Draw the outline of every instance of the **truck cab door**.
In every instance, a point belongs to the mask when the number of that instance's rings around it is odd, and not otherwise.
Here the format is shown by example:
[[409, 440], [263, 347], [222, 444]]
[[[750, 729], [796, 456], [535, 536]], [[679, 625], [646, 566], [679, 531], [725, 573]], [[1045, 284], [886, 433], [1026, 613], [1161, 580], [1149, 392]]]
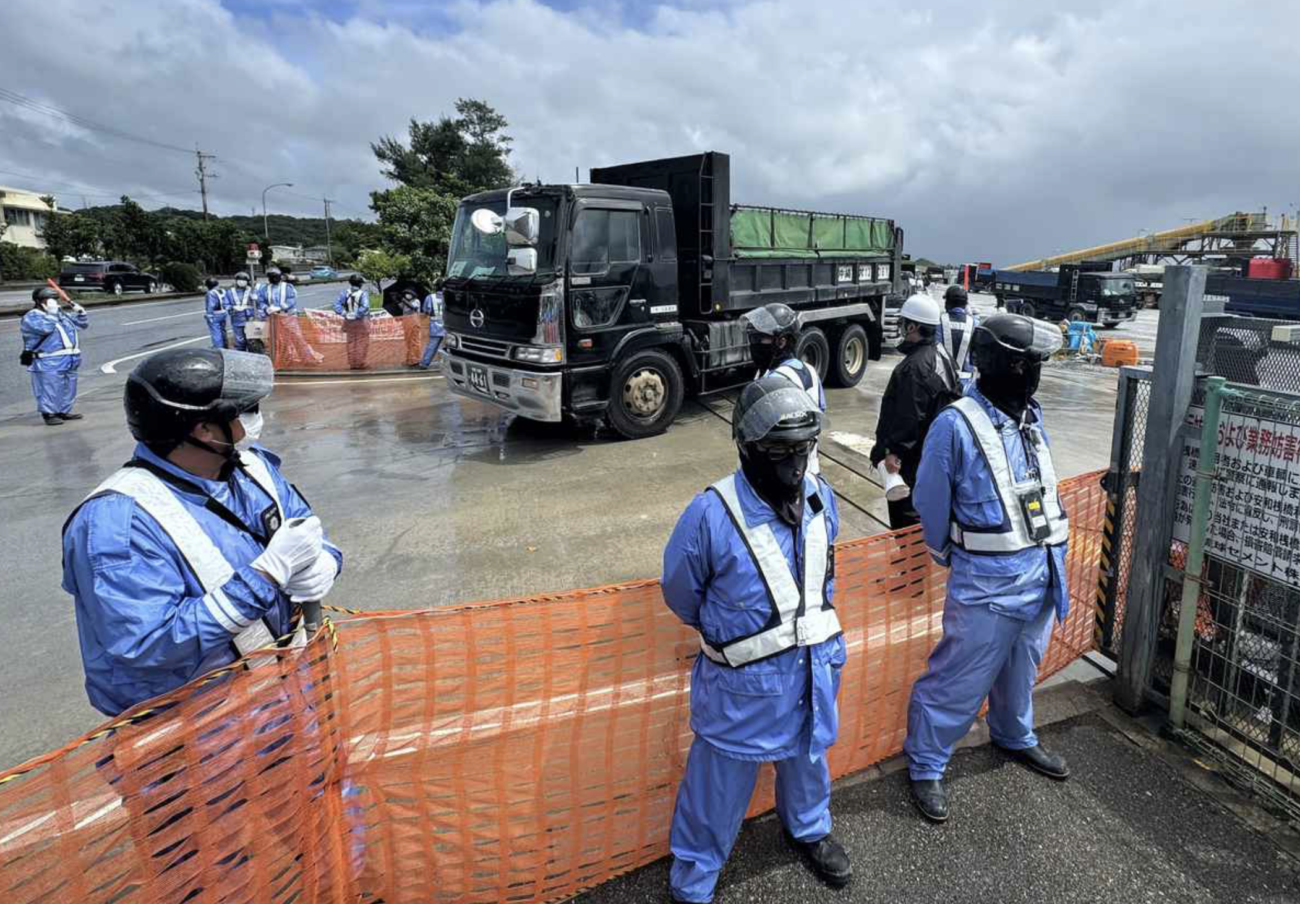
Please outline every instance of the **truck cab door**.
[[[603, 346], [617, 344], [602, 335], [616, 329], [639, 314], [625, 313], [629, 307], [648, 308], [643, 288], [649, 277], [646, 271], [643, 231], [648, 221], [641, 202], [612, 200], [582, 202], [576, 210], [570, 243], [568, 296], [570, 325], [579, 341], [578, 352], [572, 356], [575, 364], [585, 358], [594, 360], [609, 352]], [[635, 290], [640, 290], [636, 305], [629, 305]]]

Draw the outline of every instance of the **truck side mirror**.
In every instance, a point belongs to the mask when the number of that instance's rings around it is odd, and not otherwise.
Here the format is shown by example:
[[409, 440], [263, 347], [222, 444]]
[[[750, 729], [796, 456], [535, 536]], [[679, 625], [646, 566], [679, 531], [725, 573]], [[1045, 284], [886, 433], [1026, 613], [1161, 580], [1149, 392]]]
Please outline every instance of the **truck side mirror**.
[[536, 208], [511, 208], [506, 211], [504, 219], [504, 227], [508, 245], [516, 246], [532, 246], [538, 241], [540, 216]]
[[507, 254], [508, 275], [529, 275], [536, 272], [538, 261], [537, 251], [533, 248], [510, 248]]

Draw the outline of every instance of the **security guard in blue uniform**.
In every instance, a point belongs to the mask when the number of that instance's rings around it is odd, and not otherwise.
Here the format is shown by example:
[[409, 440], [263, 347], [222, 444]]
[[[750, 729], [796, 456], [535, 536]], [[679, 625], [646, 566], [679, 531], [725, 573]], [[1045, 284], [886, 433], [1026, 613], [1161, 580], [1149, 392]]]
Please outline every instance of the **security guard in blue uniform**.
[[1062, 344], [1056, 327], [1018, 315], [997, 313], [982, 322], [971, 341], [977, 384], [938, 415], [928, 431], [913, 493], [928, 548], [935, 560], [949, 568], [942, 637], [912, 692], [905, 745], [914, 802], [925, 817], [938, 823], [948, 819], [948, 804], [942, 778], [956, 743], [967, 733], [986, 697], [989, 703], [988, 723], [993, 744], [1033, 769], [1058, 780], [1070, 776], [1065, 760], [1042, 749], [1034, 732], [1032, 697], [1038, 668], [1050, 638], [1053, 616], [1063, 621], [1070, 606], [1065, 560], [1069, 530], [1058, 495], [1056, 471], [1035, 394], [1043, 364]]
[[85, 308], [75, 302], [71, 303], [72, 314], [60, 309], [60, 293], [47, 285], [32, 291], [33, 308], [24, 315], [20, 323], [23, 348], [20, 354], [20, 363], [28, 368], [38, 410], [47, 426], [58, 426], [67, 421], [79, 420], [84, 416], [72, 411], [77, 393], [77, 380], [81, 359], [79, 332], [89, 326]]
[[205, 281], [206, 292], [205, 297], [205, 320], [208, 326], [213, 349], [227, 348], [226, 325], [228, 318], [226, 293], [219, 288], [219, 281], [213, 277], [208, 277]]
[[944, 293], [944, 311], [941, 315], [937, 339], [949, 353], [957, 368], [963, 389], [968, 388], [974, 377], [971, 360], [971, 344], [975, 330], [979, 325], [979, 318], [969, 310], [969, 300], [967, 291], [959, 285], [950, 285]]
[[778, 375], [768, 375], [744, 388], [733, 415], [733, 435], [740, 452], [740, 468], [693, 499], [679, 521], [664, 552], [664, 600], [682, 622], [699, 632], [700, 648], [691, 676], [691, 726], [695, 736], [677, 798], [671, 833], [671, 894], [675, 901], [708, 902], [739, 831], [762, 761], [775, 763], [777, 809], [789, 841], [823, 880], [838, 888], [851, 880], [851, 865], [845, 849], [831, 837], [829, 751], [838, 732], [837, 696], [846, 647], [833, 605], [833, 543], [839, 526], [835, 500], [825, 481], [807, 474], [808, 458], [822, 427], [822, 415], [804, 391]]
[[73, 595], [90, 704], [111, 716], [293, 633], [294, 603], [321, 599], [331, 588], [342, 564], [341, 552], [326, 541], [320, 522], [302, 496], [280, 473], [280, 458], [256, 444], [261, 427], [260, 404], [273, 387], [273, 366], [266, 356], [223, 349], [177, 349], [153, 354], [134, 369], [125, 386], [127, 423], [138, 443], [132, 460], [93, 491], [71, 516], [63, 532], [63, 588]]

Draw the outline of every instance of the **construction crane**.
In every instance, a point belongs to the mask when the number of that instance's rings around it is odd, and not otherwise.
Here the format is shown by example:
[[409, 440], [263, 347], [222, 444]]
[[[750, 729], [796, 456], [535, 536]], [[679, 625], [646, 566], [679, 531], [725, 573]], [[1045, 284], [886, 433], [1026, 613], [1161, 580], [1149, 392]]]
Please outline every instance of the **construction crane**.
[[1054, 256], [1025, 262], [999, 269], [1015, 272], [1056, 269], [1062, 265], [1087, 261], [1122, 261], [1124, 269], [1143, 262], [1169, 259], [1178, 263], [1209, 256], [1254, 256], [1293, 257], [1296, 234], [1295, 223], [1283, 218], [1279, 228], [1269, 228], [1266, 214], [1237, 212], [1230, 215]]

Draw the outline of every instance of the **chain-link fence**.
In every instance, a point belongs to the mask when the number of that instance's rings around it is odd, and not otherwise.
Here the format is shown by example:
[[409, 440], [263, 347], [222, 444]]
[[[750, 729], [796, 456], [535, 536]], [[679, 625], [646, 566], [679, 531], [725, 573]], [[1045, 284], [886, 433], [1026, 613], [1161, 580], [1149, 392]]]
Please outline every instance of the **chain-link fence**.
[[[1205, 461], [1199, 450], [1191, 450], [1183, 467], [1179, 503], [1193, 497], [1198, 467], [1213, 475], [1205, 509], [1180, 505], [1174, 529], [1182, 553], [1178, 568], [1199, 561], [1186, 544], [1199, 542], [1191, 527], [1193, 517], [1205, 524], [1202, 577], [1195, 595], [1186, 701], [1188, 737], [1234, 775], [1293, 816], [1300, 818], [1300, 529], [1300, 396], [1237, 386], [1226, 390], [1217, 420], [1218, 449], [1213, 462]], [[1182, 582], [1172, 582], [1161, 633], [1161, 657], [1171, 674], [1176, 652], [1164, 640], [1176, 636], [1183, 605]]]

